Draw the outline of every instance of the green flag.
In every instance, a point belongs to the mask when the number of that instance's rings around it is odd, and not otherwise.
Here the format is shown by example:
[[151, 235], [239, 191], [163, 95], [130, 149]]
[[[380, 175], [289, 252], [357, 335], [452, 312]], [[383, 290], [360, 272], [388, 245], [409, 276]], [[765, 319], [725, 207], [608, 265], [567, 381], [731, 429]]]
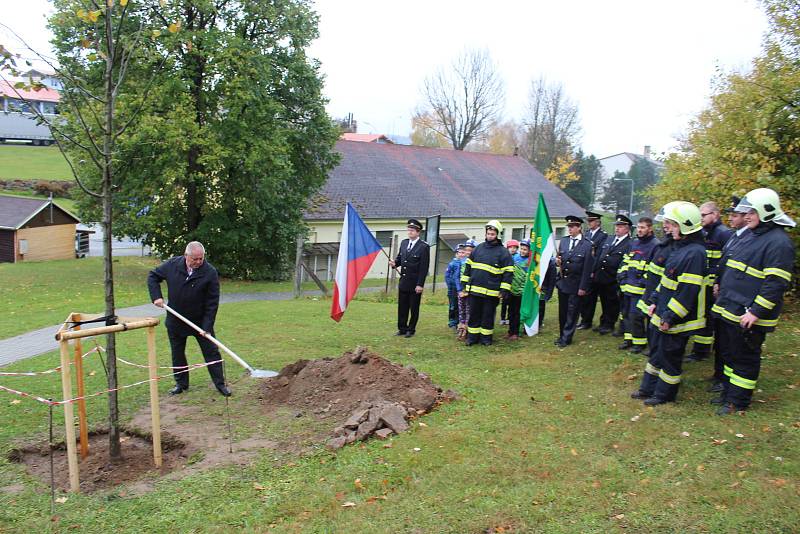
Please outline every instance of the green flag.
[[542, 194], [539, 193], [538, 205], [531, 235], [531, 249], [527, 279], [523, 290], [520, 315], [523, 325], [528, 336], [536, 335], [539, 331], [540, 325], [540, 305], [541, 287], [548, 270], [551, 258], [555, 255], [555, 237], [553, 233], [547, 208]]

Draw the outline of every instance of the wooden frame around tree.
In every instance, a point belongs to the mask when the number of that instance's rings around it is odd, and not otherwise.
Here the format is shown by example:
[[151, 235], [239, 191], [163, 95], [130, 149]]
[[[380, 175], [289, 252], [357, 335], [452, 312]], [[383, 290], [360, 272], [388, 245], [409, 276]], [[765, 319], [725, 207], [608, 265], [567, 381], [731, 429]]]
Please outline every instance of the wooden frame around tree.
[[[85, 393], [83, 372], [81, 338], [116, 332], [147, 328], [147, 338], [153, 452], [155, 467], [160, 468], [162, 464], [162, 456], [160, 426], [160, 419], [155, 342], [155, 327], [161, 322], [156, 318], [118, 317], [115, 325], [81, 329], [80, 325], [70, 328], [71, 323], [100, 318], [101, 314], [88, 314], [73, 312], [67, 318], [55, 336], [60, 345], [62, 390], [64, 401], [73, 398], [69, 341], [74, 339], [74, 360], [77, 389], [77, 397], [84, 397]], [[70, 491], [79, 492], [79, 474], [73, 403], [67, 402], [63, 404], [64, 409], [67, 452], [70, 483]], [[74, 403], [78, 405], [81, 457], [85, 459], [88, 455], [88, 427], [85, 404], [85, 399], [81, 398]]]

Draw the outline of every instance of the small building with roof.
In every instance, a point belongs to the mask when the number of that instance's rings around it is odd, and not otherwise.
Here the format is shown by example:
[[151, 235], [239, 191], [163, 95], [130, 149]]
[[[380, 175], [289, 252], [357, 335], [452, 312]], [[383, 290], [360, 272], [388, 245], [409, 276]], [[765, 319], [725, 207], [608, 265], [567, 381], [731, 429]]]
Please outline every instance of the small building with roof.
[[80, 223], [78, 218], [49, 200], [0, 195], [0, 262], [11, 262], [75, 258], [76, 225]]
[[[483, 242], [485, 222], [497, 218], [504, 226], [503, 239], [522, 239], [530, 234], [540, 191], [544, 196], [556, 235], [565, 233], [565, 215], [583, 215], [584, 210], [522, 157], [425, 147], [340, 140], [335, 146], [341, 157], [339, 165], [330, 172], [327, 182], [310, 201], [305, 213], [305, 221], [310, 228], [308, 251], [325, 250], [326, 254], [307, 253], [306, 264], [321, 279], [330, 281], [336, 271], [336, 257], [329, 252], [338, 249], [346, 202], [350, 202], [390, 256], [406, 236], [406, 220], [412, 217], [424, 222], [429, 217], [440, 215], [438, 254], [440, 264], [445, 264], [452, 258], [454, 246], [470, 238]], [[389, 270], [386, 257], [382, 256], [375, 263], [368, 277], [386, 277]]]

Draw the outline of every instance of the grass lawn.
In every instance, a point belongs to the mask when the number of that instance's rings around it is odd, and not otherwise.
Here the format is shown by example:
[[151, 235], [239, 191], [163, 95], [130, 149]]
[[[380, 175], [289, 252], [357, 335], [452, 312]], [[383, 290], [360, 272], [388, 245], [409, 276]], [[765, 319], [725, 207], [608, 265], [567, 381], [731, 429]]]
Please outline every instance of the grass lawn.
[[[103, 266], [102, 258], [95, 257], [76, 260], [47, 261], [43, 262], [0, 263], [0, 307], [6, 312], [0, 315], [0, 340], [22, 333], [62, 322], [71, 311], [98, 313], [104, 311]], [[116, 306], [123, 307], [149, 303], [146, 279], [149, 271], [159, 262], [155, 259], [139, 257], [121, 257], [114, 260]], [[221, 293], [260, 292], [279, 292], [292, 291], [293, 282], [253, 282], [233, 280], [221, 280]], [[366, 280], [365, 285], [383, 285], [384, 280]], [[316, 289], [316, 285], [312, 282], [304, 284], [304, 289]]]
[[37, 147], [25, 145], [0, 145], [0, 179], [10, 180], [15, 179], [32, 179], [69, 181], [73, 180], [71, 172], [59, 150], [55, 145], [48, 147]]
[[[628, 397], [644, 366], [644, 358], [615, 351], [618, 339], [579, 331], [576, 344], [562, 351], [551, 345], [556, 329], [552, 306], [542, 336], [511, 344], [501, 342], [490, 348], [465, 347], [454, 340], [446, 325], [446, 308], [440, 304], [424, 303], [417, 337], [394, 338], [395, 304], [371, 297], [353, 303], [339, 325], [328, 319], [329, 302], [312, 300], [238, 303], [220, 307], [217, 336], [257, 368], [277, 369], [298, 359], [334, 356], [361, 343], [395, 362], [413, 365], [443, 387], [456, 389], [464, 397], [425, 416], [406, 433], [387, 442], [375, 440], [332, 453], [316, 446], [300, 458], [265, 450], [252, 465], [220, 468], [177, 480], [162, 480], [151, 493], [131, 497], [123, 489], [95, 495], [67, 495], [50, 520], [48, 487], [29, 478], [20, 466], [0, 458], [0, 530], [11, 532], [511, 532], [796, 532], [800, 517], [800, 381], [797, 374], [799, 321], [787, 312], [778, 332], [768, 337], [757, 401], [747, 416], [714, 417], [703, 377], [710, 373], [710, 364], [694, 364], [687, 369], [678, 404], [648, 410]], [[46, 439], [47, 408], [30, 400], [4, 395], [0, 400], [0, 450], [7, 451], [17, 442]], [[194, 388], [182, 398], [170, 400], [199, 406], [216, 421], [222, 412], [219, 396], [204, 387], [208, 376], [203, 370], [193, 377]], [[46, 396], [60, 397], [56, 375], [34, 378], [3, 378], [0, 383]], [[232, 413], [254, 402], [255, 379], [243, 378], [233, 384]], [[144, 353], [144, 333], [131, 332], [118, 336], [121, 353], [140, 362]], [[147, 388], [132, 388], [121, 393], [121, 411], [127, 419], [147, 402]], [[255, 428], [278, 434], [286, 430], [267, 421], [234, 419], [235, 434], [242, 437]], [[56, 366], [57, 354], [48, 354], [13, 365], [16, 370], [40, 370]], [[88, 359], [88, 391], [102, 389], [103, 371], [94, 357]], [[104, 396], [88, 402], [90, 421], [99, 425], [107, 409]], [[161, 361], [167, 363], [165, 330], [160, 327], [158, 341]], [[142, 376], [124, 367], [120, 379], [127, 384]], [[160, 383], [163, 394], [171, 385]]]

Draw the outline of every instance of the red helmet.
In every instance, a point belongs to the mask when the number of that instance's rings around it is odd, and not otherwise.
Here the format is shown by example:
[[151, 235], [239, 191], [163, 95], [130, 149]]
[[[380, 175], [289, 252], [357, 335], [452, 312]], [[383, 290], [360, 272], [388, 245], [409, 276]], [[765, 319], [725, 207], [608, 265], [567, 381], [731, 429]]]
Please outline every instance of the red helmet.
[[519, 247], [520, 242], [514, 239], [511, 239], [506, 242], [506, 247], [508, 248], [513, 246], [518, 247]]

